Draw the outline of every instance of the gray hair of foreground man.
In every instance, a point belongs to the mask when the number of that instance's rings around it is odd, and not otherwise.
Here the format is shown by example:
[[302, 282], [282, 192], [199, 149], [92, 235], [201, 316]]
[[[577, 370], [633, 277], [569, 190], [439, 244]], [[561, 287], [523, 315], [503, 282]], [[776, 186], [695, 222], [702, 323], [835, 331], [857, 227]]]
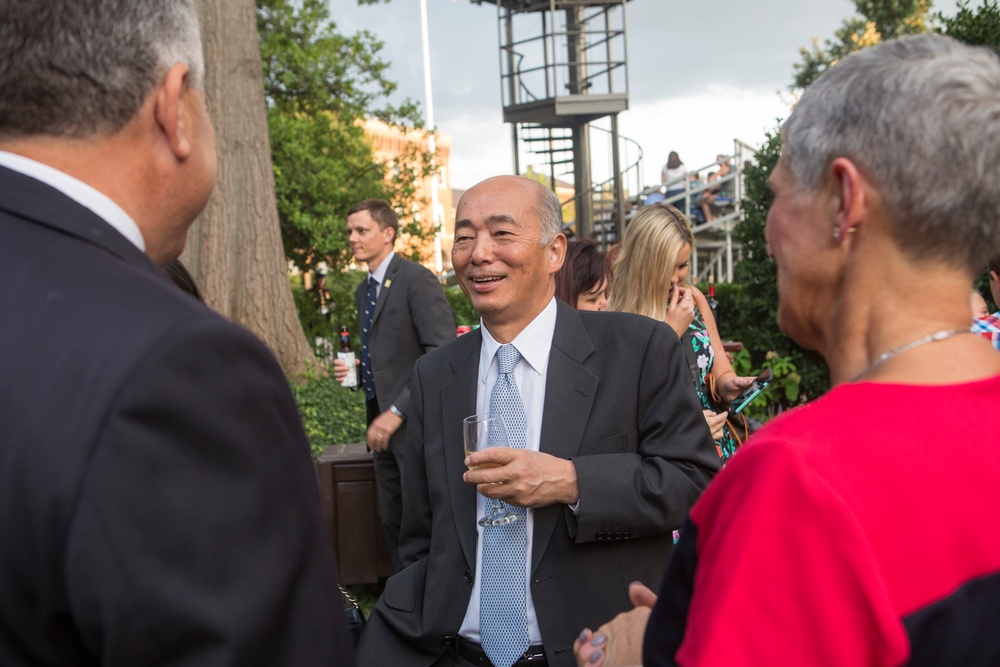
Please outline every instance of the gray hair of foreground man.
[[878, 190], [893, 225], [900, 248], [913, 258], [941, 260], [978, 271], [1000, 245], [1000, 62], [993, 51], [963, 44], [949, 37], [927, 34], [891, 40], [846, 57], [809, 87], [782, 128], [782, 155], [799, 188], [817, 188], [834, 158], [845, 156], [861, 168]]
[[0, 0], [0, 129], [0, 139], [45, 135], [75, 138], [114, 135], [134, 117], [152, 89], [169, 68], [180, 62], [189, 65], [188, 86], [200, 87], [204, 68], [197, 14], [192, 0]]
[[539, 203], [540, 207], [539, 214], [542, 225], [542, 244], [546, 245], [552, 241], [562, 230], [563, 217], [562, 216], [562, 206], [558, 198], [553, 191], [541, 186], [542, 191], [539, 196]]

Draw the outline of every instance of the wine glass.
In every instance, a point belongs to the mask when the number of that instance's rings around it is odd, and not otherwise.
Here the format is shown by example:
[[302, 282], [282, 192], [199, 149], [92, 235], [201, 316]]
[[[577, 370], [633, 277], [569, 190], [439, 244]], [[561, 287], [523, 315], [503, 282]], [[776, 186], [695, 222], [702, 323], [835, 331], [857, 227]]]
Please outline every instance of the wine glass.
[[[509, 443], [506, 428], [500, 415], [489, 413], [472, 415], [463, 419], [465, 456], [469, 456], [474, 452], [493, 447], [508, 447]], [[479, 525], [484, 527], [502, 525], [512, 523], [522, 518], [520, 514], [513, 512], [510, 506], [497, 499], [488, 499], [488, 505], [485, 516], [478, 521]], [[469, 468], [473, 470], [481, 468], [498, 467], [497, 464], [489, 463]]]

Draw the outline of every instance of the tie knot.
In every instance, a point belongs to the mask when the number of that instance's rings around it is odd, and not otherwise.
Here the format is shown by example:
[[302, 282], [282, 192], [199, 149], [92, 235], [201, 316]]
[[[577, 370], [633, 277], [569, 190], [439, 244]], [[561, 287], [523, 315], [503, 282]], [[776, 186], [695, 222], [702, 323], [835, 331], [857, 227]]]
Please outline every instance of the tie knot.
[[512, 373], [521, 356], [516, 347], [511, 344], [504, 344], [499, 347], [497, 352], [499, 372], [501, 374], [508, 374]]
[[378, 285], [378, 281], [372, 276], [370, 276], [368, 280], [368, 285], [369, 289], [374, 288]]

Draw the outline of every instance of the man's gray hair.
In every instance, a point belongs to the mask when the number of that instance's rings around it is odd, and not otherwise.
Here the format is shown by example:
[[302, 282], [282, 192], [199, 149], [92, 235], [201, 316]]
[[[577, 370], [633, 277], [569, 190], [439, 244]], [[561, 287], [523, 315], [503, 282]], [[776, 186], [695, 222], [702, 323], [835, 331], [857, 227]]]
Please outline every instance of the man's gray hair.
[[188, 86], [201, 87], [204, 68], [197, 13], [192, 0], [0, 0], [0, 138], [15, 138], [42, 135], [81, 138], [114, 134], [128, 123], [169, 68], [180, 62], [189, 65]]
[[546, 245], [552, 241], [562, 230], [563, 217], [562, 214], [562, 206], [558, 198], [554, 192], [548, 188], [540, 187], [539, 203], [540, 207], [539, 214], [542, 225], [542, 244]]
[[992, 51], [963, 44], [945, 36], [927, 34], [891, 40], [848, 56], [825, 73], [807, 89], [782, 129], [782, 157], [792, 173], [796, 188], [819, 188], [834, 158], [845, 157], [853, 161], [874, 184], [889, 215], [900, 247], [913, 258], [942, 260], [978, 271], [1000, 246], [1000, 61]]

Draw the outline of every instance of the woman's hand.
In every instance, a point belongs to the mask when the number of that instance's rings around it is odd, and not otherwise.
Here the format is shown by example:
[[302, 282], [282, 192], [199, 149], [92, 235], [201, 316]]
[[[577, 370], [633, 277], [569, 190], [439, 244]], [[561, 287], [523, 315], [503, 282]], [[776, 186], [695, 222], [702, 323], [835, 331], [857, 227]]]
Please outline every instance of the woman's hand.
[[712, 435], [713, 440], [720, 440], [723, 436], [725, 423], [728, 416], [727, 412], [717, 413], [710, 410], [703, 410], [703, 413]]
[[722, 382], [719, 389], [720, 397], [728, 403], [735, 399], [740, 393], [751, 385], [755, 380], [756, 376], [737, 376], [734, 374]]
[[674, 330], [678, 337], [681, 337], [693, 320], [694, 316], [694, 303], [690, 289], [674, 285], [671, 290], [666, 317], [666, 323]]
[[628, 612], [623, 612], [599, 628], [596, 634], [585, 628], [574, 643], [574, 651], [578, 667], [617, 667], [640, 666], [642, 662], [642, 645], [648, 618], [658, 597], [649, 588], [637, 582], [633, 582], [629, 588], [629, 596], [635, 608]]

